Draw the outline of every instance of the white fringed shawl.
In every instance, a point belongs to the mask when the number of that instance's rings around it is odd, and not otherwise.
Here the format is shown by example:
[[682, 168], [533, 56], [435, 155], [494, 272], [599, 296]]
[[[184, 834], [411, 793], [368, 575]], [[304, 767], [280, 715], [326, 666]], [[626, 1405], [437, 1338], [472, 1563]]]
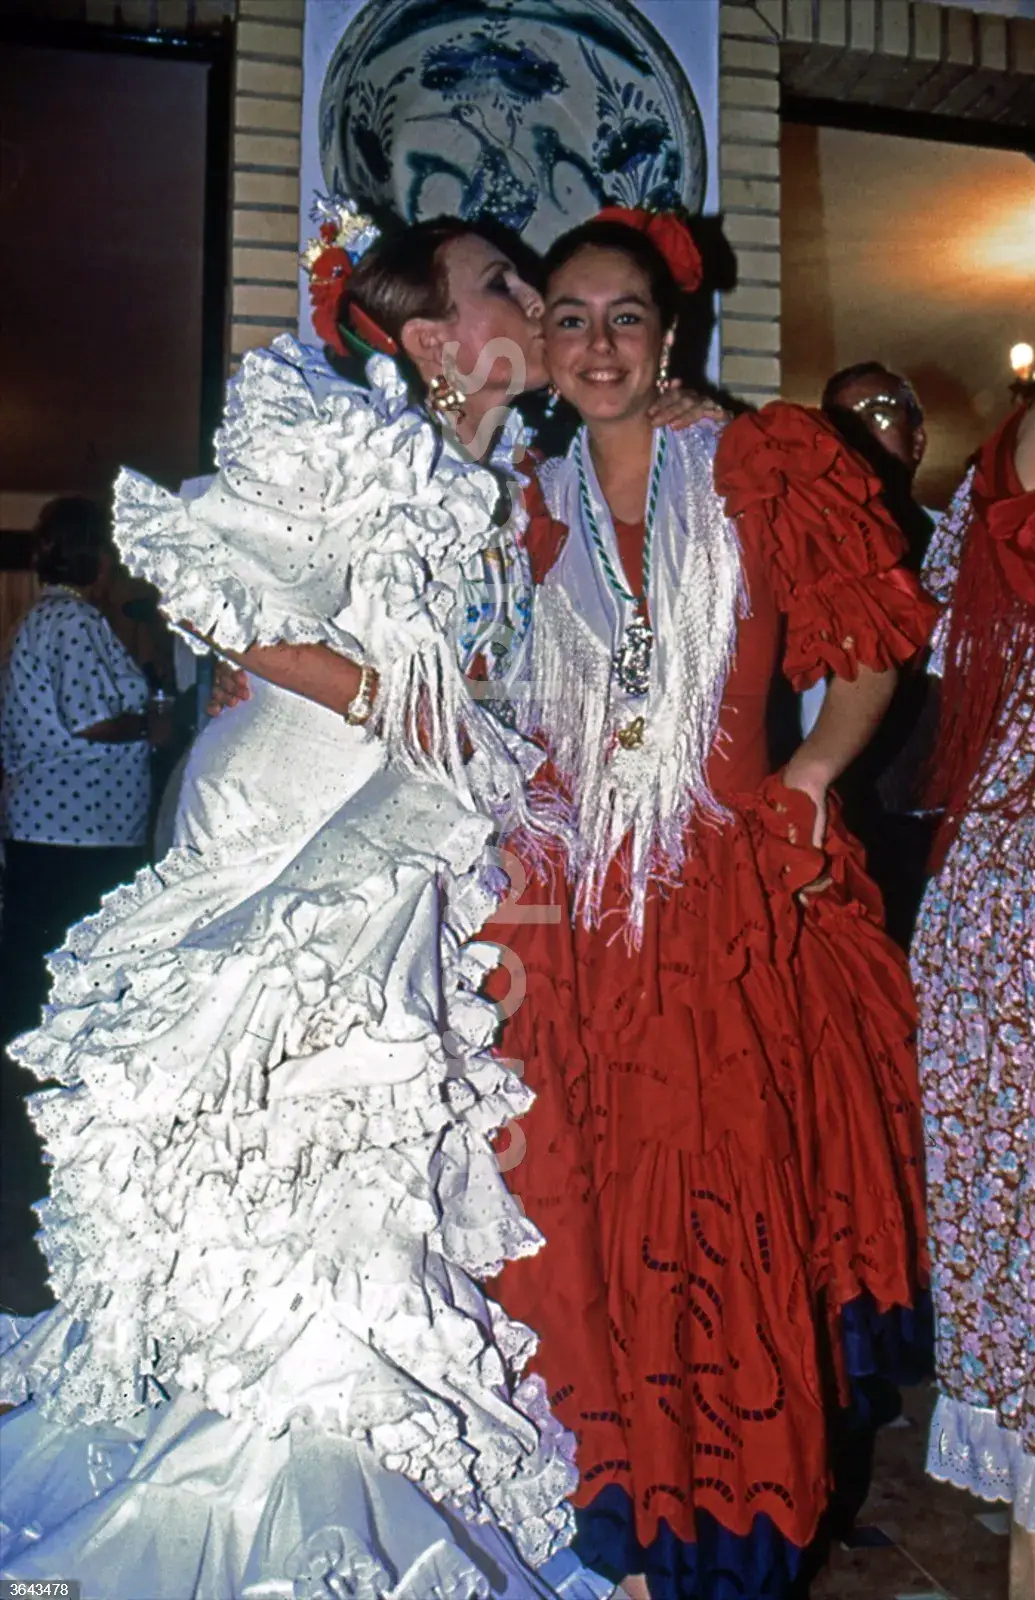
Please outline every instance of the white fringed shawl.
[[[719, 713], [735, 644], [738, 610], [746, 614], [739, 544], [713, 485], [713, 462], [719, 429], [706, 423], [679, 433], [670, 431], [656, 515], [649, 606], [655, 636], [650, 691], [642, 700], [626, 697], [613, 677], [612, 662], [633, 608], [609, 588], [579, 501], [578, 456], [582, 451], [591, 502], [603, 540], [617, 571], [622, 572], [612, 520], [599, 486], [584, 433], [576, 439], [566, 459], [547, 462], [540, 476], [551, 513], [570, 527], [568, 542], [537, 596], [529, 718], [546, 733], [555, 764], [573, 794], [579, 838], [569, 854], [577, 913], [587, 927], [599, 922], [604, 877], [625, 837], [630, 834], [628, 935], [639, 944], [650, 879], [675, 877], [681, 868], [687, 824], [695, 811], [720, 820], [724, 814], [709, 787], [705, 770], [718, 734]], [[625, 749], [616, 733], [640, 715], [645, 719], [645, 740], [639, 748]]]

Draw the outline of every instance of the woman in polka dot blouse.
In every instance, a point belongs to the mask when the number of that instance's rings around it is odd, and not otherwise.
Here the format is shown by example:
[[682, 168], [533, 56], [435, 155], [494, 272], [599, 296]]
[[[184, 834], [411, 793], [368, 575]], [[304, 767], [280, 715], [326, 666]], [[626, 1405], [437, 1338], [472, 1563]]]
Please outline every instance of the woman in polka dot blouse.
[[37, 569], [44, 591], [15, 632], [0, 691], [0, 760], [3, 770], [3, 832], [6, 863], [2, 973], [4, 977], [3, 1038], [31, 1022], [43, 996], [43, 955], [58, 945], [67, 927], [98, 906], [102, 894], [130, 878], [143, 862], [150, 800], [148, 682], [91, 597], [102, 586], [110, 560], [106, 519], [100, 507], [86, 498], [68, 497], [51, 502], [42, 512], [37, 531]]

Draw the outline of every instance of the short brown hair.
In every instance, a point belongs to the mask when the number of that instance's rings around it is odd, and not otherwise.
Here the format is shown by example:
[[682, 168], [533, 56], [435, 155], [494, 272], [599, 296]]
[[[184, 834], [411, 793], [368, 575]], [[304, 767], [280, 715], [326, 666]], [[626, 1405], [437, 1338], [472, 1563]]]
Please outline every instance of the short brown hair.
[[384, 233], [358, 262], [339, 307], [339, 321], [348, 328], [348, 304], [355, 303], [398, 345], [405, 324], [414, 318], [445, 319], [451, 310], [446, 268], [441, 258], [441, 250], [453, 240], [480, 232], [474, 224], [446, 216], [416, 223], [395, 233]]
[[75, 587], [86, 587], [95, 582], [99, 574], [102, 555], [113, 552], [108, 516], [96, 502], [84, 496], [67, 496], [52, 500], [41, 509], [35, 529], [35, 566], [40, 581], [45, 584], [65, 584]]

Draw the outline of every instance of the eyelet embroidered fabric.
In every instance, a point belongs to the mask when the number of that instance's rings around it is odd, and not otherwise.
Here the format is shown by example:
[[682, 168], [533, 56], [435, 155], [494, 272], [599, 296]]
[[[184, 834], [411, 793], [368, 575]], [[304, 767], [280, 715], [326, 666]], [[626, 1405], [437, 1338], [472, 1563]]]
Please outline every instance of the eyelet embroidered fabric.
[[[30, 1324], [9, 1324], [0, 1364], [0, 1397], [36, 1403], [4, 1419], [2, 1573], [23, 1578], [45, 1565], [95, 1579], [105, 1600], [137, 1594], [132, 1566], [166, 1547], [176, 1596], [339, 1593], [425, 1600], [555, 1591], [532, 1572], [571, 1539], [574, 1440], [553, 1420], [539, 1379], [521, 1377], [535, 1337], [486, 1299], [477, 1281], [543, 1242], [505, 1189], [489, 1138], [530, 1104], [530, 1092], [491, 1053], [497, 1012], [477, 991], [498, 952], [475, 939], [503, 889], [491, 850], [492, 811], [530, 823], [521, 781], [541, 757], [467, 698], [456, 657], [455, 595], [463, 563], [480, 557], [498, 492], [492, 475], [447, 454], [428, 423], [408, 408], [393, 364], [372, 362], [370, 396], [330, 376], [320, 360], [287, 339], [245, 358], [219, 441], [220, 476], [189, 505], [127, 472], [117, 485], [116, 533], [129, 566], [161, 586], [165, 609], [237, 649], [256, 639], [320, 640], [378, 666], [381, 739], [309, 702], [253, 679], [251, 700], [213, 722], [191, 752], [175, 849], [75, 928], [52, 962], [54, 989], [41, 1027], [15, 1044], [18, 1060], [59, 1085], [33, 1096], [30, 1109], [54, 1163], [51, 1198], [38, 1206], [57, 1307]], [[308, 1463], [318, 1454], [358, 1518], [350, 1528], [322, 1515]], [[412, 727], [425, 695], [437, 707], [424, 751]], [[90, 1476], [102, 1458], [117, 1463], [99, 1492]], [[206, 1589], [191, 1563], [218, 1573]]]
[[994, 1411], [972, 1406], [943, 1396], [938, 1400], [932, 1422], [926, 1469], [933, 1477], [968, 1491], [982, 1499], [1011, 1503], [1013, 1520], [1030, 1532], [1035, 1532], [1035, 1456], [1024, 1451], [1019, 1434], [1003, 1430]]

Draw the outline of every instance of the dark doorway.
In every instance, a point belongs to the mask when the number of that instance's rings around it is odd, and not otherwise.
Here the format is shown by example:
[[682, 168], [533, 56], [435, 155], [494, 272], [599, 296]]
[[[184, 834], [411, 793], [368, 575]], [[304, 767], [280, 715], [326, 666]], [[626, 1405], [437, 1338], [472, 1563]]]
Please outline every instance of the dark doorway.
[[173, 486], [202, 468], [220, 403], [223, 374], [229, 179], [229, 35], [191, 39], [137, 37], [106, 30], [11, 26], [0, 34], [1, 155], [0, 210], [5, 246], [0, 262], [0, 436], [4, 437], [0, 490], [23, 499], [73, 491], [107, 497], [117, 468], [126, 462]]

